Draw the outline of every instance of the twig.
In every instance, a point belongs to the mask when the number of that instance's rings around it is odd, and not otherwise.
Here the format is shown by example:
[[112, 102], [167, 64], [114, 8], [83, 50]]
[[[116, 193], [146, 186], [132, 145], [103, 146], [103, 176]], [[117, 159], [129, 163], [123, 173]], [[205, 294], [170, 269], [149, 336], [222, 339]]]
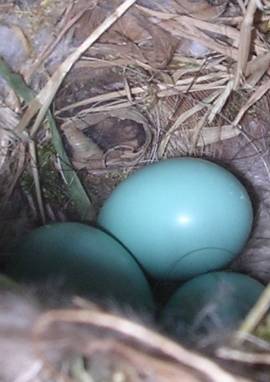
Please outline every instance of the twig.
[[[190, 86], [193, 82], [194, 77], [193, 76], [189, 78], [182, 80], [177, 81], [175, 85], [161, 84], [157, 84], [157, 97], [162, 98], [174, 95], [179, 94], [179, 92], [195, 92], [207, 90], [214, 90], [218, 88], [224, 88], [226, 82], [230, 79], [230, 75], [224, 73], [221, 75], [212, 74], [210, 75], [197, 77], [195, 85], [194, 83], [191, 89]], [[55, 115], [57, 115], [68, 110], [100, 102], [104, 102], [109, 101], [123, 97], [128, 97], [128, 93], [125, 88], [120, 90], [106, 93], [101, 95], [94, 96], [77, 102], [75, 102], [60, 109], [55, 112]], [[141, 95], [148, 92], [148, 87], [146, 86], [137, 87], [129, 88], [129, 92], [133, 97]], [[215, 78], [215, 77], [219, 78], [215, 81], [203, 83], [208, 80]], [[95, 111], [93, 106], [93, 112]]]
[[70, 372], [75, 381], [82, 382], [95, 382], [93, 378], [91, 376], [85, 369], [83, 360], [81, 357], [77, 357], [72, 363], [72, 364], [70, 368]]
[[32, 364], [31, 364], [30, 368], [25, 371], [24, 372], [21, 376], [20, 374], [15, 380], [14, 378], [14, 382], [30, 382], [36, 380], [41, 371], [43, 366], [42, 363], [43, 362], [37, 361]]
[[241, 26], [240, 35], [239, 47], [238, 52], [238, 57], [236, 70], [234, 84], [234, 90], [236, 90], [239, 86], [240, 81], [246, 70], [248, 59], [250, 52], [251, 39], [252, 27], [254, 18], [257, 8], [257, 0], [250, 0]]
[[[11, 196], [20, 177], [24, 170], [25, 156], [26, 158], [25, 151], [26, 151], [24, 143], [19, 143], [17, 147], [18, 152], [19, 150], [19, 154], [18, 156], [19, 158], [15, 175], [14, 174], [13, 179], [8, 191], [6, 194], [4, 199], [2, 203], [5, 205]], [[15, 151], [14, 149], [14, 153], [15, 155]]]
[[239, 6], [242, 11], [243, 14], [245, 14], [246, 8], [243, 0], [237, 0]]
[[[235, 377], [224, 370], [218, 365], [206, 358], [188, 350], [177, 344], [171, 340], [139, 324], [118, 316], [101, 312], [96, 312], [92, 310], [53, 310], [41, 316], [35, 327], [33, 332], [35, 343], [37, 345], [42, 335], [50, 325], [56, 322], [86, 324], [103, 329], [107, 329], [128, 337], [136, 341], [145, 346], [165, 355], [178, 362], [200, 372], [212, 381], [227, 382], [236, 382]], [[244, 380], [240, 378], [237, 381]]]
[[229, 348], [218, 348], [216, 352], [217, 356], [227, 360], [231, 360], [249, 364], [261, 364], [270, 365], [270, 354], [268, 353], [250, 353], [242, 351]]
[[247, 317], [242, 324], [240, 328], [235, 335], [233, 339], [233, 343], [237, 345], [243, 343], [247, 335], [248, 334], [252, 333], [257, 326], [268, 310], [270, 306], [270, 284], [269, 284], [263, 293], [254, 307], [250, 312]]
[[45, 212], [42, 198], [42, 194], [40, 184], [39, 176], [37, 159], [36, 152], [36, 147], [34, 142], [30, 140], [29, 144], [30, 162], [32, 170], [35, 187], [37, 200], [41, 217], [42, 221], [43, 224], [47, 223], [46, 222]]
[[63, 29], [58, 33], [57, 37], [54, 41], [50, 41], [48, 45], [43, 50], [40, 55], [35, 61], [30, 69], [29, 73], [26, 74], [28, 74], [28, 78], [31, 78], [33, 74], [38, 68], [41, 65], [42, 61], [46, 60], [53, 50], [56, 47], [63, 37], [67, 32], [82, 16], [87, 8], [81, 11], [72, 18], [72, 19], [67, 22], [67, 18], [74, 4], [70, 4], [66, 12], [66, 15], [64, 16]]
[[205, 125], [207, 121], [209, 114], [209, 108], [200, 119], [197, 124], [193, 130], [192, 142], [191, 149], [191, 153], [194, 153], [198, 142], [201, 131]]
[[209, 123], [212, 123], [217, 114], [220, 113], [228, 99], [232, 91], [233, 87], [233, 80], [229, 80], [227, 85], [224, 90], [221, 94], [215, 101], [209, 115], [208, 120]]

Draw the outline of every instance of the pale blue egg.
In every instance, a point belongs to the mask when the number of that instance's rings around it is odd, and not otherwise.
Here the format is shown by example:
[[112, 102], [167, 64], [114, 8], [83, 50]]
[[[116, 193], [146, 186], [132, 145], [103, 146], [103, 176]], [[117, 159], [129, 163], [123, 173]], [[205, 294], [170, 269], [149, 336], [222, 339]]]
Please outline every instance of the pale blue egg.
[[242, 250], [251, 232], [253, 217], [253, 213], [251, 201], [245, 188], [235, 176], [224, 168], [206, 160], [190, 158], [165, 160], [145, 167], [137, 171], [120, 184], [105, 203], [98, 218], [99, 225], [113, 235], [129, 249], [148, 273], [154, 277], [166, 280], [186, 279], [198, 274], [224, 267]]

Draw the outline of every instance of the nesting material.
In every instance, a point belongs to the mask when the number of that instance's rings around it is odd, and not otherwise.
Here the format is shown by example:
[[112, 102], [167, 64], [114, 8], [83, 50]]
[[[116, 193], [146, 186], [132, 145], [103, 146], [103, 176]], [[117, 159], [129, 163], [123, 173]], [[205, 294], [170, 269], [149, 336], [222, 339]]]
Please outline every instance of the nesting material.
[[[1, 290], [0, 297], [0, 351], [5, 357], [0, 356], [1, 368], [0, 373], [1, 381], [27, 380], [40, 382], [53, 379], [59, 381], [67, 378], [77, 382], [83, 376], [89, 380], [101, 381], [121, 378], [133, 381], [142, 382], [146, 379], [156, 381], [178, 381], [180, 377], [187, 381], [196, 382], [202, 382], [207, 378], [214, 379], [218, 377], [232, 382], [237, 381], [246, 382], [250, 380], [239, 377], [235, 377], [220, 366], [208, 359], [194, 352], [189, 351], [148, 328], [147, 320], [135, 319], [135, 313], [115, 313], [101, 310], [96, 306], [82, 300], [76, 300], [72, 302], [62, 294], [55, 292], [54, 298], [41, 305], [36, 292], [20, 288], [20, 292]], [[58, 310], [51, 308], [57, 304]]]
[[[148, 164], [171, 157], [192, 156], [207, 158], [226, 167], [242, 180], [252, 198], [255, 218], [250, 243], [229, 267], [268, 284], [270, 278], [269, 243], [269, 112], [269, 2], [265, 0], [236, 1], [180, 0], [112, 0], [67, 2], [63, 0], [22, 0], [14, 2], [0, 1], [0, 34], [8, 37], [8, 44], [2, 42], [0, 50], [6, 61], [0, 60], [0, 78], [1, 107], [10, 109], [5, 115], [12, 116], [12, 136], [1, 131], [1, 216], [2, 222], [1, 253], [5, 253], [5, 244], [46, 221], [94, 220], [95, 214], [117, 185], [134, 170]], [[265, 378], [261, 365], [269, 365], [269, 325], [266, 312], [269, 305], [268, 288], [259, 314], [253, 313], [242, 324], [240, 337], [230, 331], [226, 349], [223, 336], [212, 348], [211, 356], [226, 359], [225, 364], [235, 375], [229, 374], [217, 364], [187, 350], [141, 325], [137, 326], [121, 317], [94, 310], [50, 312], [31, 333], [27, 330], [33, 321], [30, 313], [26, 329], [18, 337], [37, 348], [30, 355], [30, 363], [13, 362], [22, 365], [21, 370], [10, 369], [2, 378], [18, 382], [42, 379], [62, 379], [63, 375], [76, 381], [107, 380], [194, 381], [207, 380], [242, 381], [238, 375], [247, 371], [248, 378], [259, 381]], [[97, 343], [85, 335], [85, 324], [98, 329]], [[3, 341], [9, 354], [20, 347], [17, 340], [8, 345], [4, 324]], [[64, 323], [64, 329], [50, 335], [51, 326]], [[88, 369], [91, 363], [104, 372], [101, 377]], [[121, 343], [113, 338], [112, 333], [120, 333]], [[99, 336], [109, 328], [110, 338]], [[78, 342], [78, 325], [83, 333]], [[98, 352], [106, 355], [100, 363]], [[21, 304], [10, 297], [9, 303]], [[0, 310], [4, 315], [13, 309]], [[36, 307], [36, 302], [31, 301], [30, 306]], [[50, 341], [43, 346], [48, 338], [59, 342]], [[57, 351], [64, 348], [64, 356]], [[28, 354], [24, 346], [21, 353]], [[117, 363], [119, 354], [122, 362]]]

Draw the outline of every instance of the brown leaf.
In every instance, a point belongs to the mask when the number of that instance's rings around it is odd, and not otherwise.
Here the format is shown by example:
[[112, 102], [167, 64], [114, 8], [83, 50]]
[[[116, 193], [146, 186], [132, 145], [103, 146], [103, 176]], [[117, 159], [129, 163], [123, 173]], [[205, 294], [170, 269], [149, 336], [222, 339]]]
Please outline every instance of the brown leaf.
[[82, 168], [87, 167], [89, 161], [93, 160], [98, 163], [98, 167], [102, 167], [103, 159], [103, 152], [98, 145], [93, 142], [91, 138], [87, 137], [76, 125], [75, 121], [69, 121], [60, 126], [72, 151], [73, 163], [78, 169]]
[[214, 19], [222, 15], [224, 12], [227, 6], [228, 2], [227, 0], [222, 0], [218, 2], [220, 4], [216, 5], [210, 4], [210, 2], [206, 0], [176, 0], [180, 10], [185, 13], [199, 18], [202, 19], [209, 20]]
[[[132, 9], [120, 19], [100, 38], [99, 42], [101, 43], [100, 50], [103, 54], [118, 57], [132, 58], [148, 64], [155, 68], [165, 68], [170, 61], [177, 45], [176, 39], [167, 32], [157, 25], [153, 24], [136, 9]], [[77, 25], [74, 37], [80, 41], [104, 19], [108, 13], [107, 7], [100, 5], [86, 12]], [[105, 44], [107, 51], [105, 52], [102, 45]]]

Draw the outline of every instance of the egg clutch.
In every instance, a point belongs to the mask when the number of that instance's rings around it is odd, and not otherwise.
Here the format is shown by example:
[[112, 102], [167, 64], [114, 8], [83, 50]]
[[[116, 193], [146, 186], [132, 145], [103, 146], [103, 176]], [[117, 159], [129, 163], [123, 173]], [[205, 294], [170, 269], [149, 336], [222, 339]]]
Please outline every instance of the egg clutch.
[[[224, 327], [240, 321], [256, 301], [263, 288], [261, 284], [247, 276], [231, 272], [221, 271], [243, 250], [252, 229], [253, 217], [252, 204], [246, 189], [234, 175], [222, 167], [206, 160], [191, 158], [165, 160], [145, 167], [137, 171], [117, 186], [102, 208], [97, 220], [97, 228], [78, 223], [57, 223], [38, 228], [16, 243], [7, 265], [7, 273], [17, 280], [30, 281], [41, 281], [59, 279], [73, 291], [98, 298], [113, 299], [132, 306], [154, 309], [154, 301], [149, 280], [164, 281], [172, 281], [183, 284], [168, 301], [161, 314], [161, 320], [166, 327], [169, 318], [176, 318], [190, 325], [207, 304], [217, 297], [219, 288], [223, 291], [222, 297], [218, 298], [218, 307], [215, 314]], [[238, 306], [239, 297], [245, 308]], [[202, 320], [201, 330], [207, 320]]]

